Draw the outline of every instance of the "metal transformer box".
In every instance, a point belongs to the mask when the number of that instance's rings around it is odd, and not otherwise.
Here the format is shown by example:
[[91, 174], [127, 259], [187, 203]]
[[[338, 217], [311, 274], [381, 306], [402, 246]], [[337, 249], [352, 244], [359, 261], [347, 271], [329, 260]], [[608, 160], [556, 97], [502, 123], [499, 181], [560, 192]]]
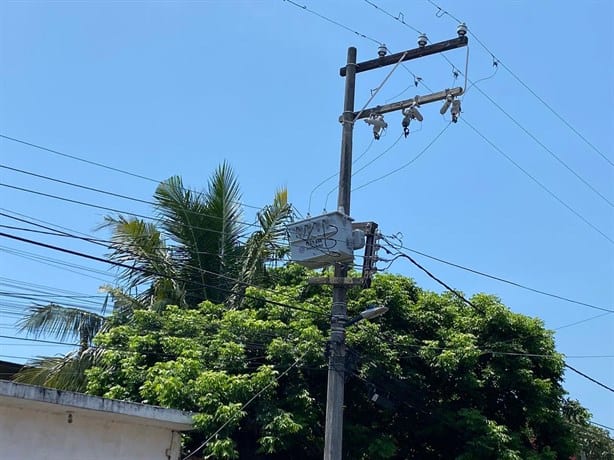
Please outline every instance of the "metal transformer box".
[[352, 263], [354, 248], [352, 230], [352, 219], [340, 212], [336, 211], [289, 224], [287, 228], [292, 260], [301, 265], [311, 268], [319, 268], [331, 265], [338, 262], [346, 264]]

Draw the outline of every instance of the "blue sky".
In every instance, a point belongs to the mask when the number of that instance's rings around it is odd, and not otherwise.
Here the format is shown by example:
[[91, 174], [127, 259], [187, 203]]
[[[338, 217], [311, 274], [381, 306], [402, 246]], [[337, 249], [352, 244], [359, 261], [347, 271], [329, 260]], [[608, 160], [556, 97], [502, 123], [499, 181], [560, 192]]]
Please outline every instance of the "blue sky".
[[[417, 28], [435, 42], [455, 37], [456, 22], [426, 0], [373, 2], [407, 24], [390, 17], [363, 0], [297, 2], [368, 37], [362, 37], [285, 1], [167, 2], [3, 2], [0, 7], [0, 133], [159, 181], [178, 173], [188, 185], [201, 189], [215, 167], [227, 159], [240, 177], [244, 204], [259, 207], [270, 201], [277, 186], [287, 186], [296, 209], [306, 215], [312, 190], [311, 214], [322, 212], [336, 178], [314, 191], [316, 185], [338, 170], [344, 83], [337, 70], [344, 64], [348, 45], [358, 47], [358, 61], [375, 58], [379, 41], [395, 52], [416, 47]], [[499, 148], [490, 146], [463, 121], [453, 124], [439, 114], [439, 104], [423, 105], [424, 122], [401, 140], [400, 114], [386, 115], [389, 128], [381, 140], [374, 142], [368, 125], [357, 123], [354, 138], [355, 170], [367, 166], [353, 177], [352, 216], [358, 221], [375, 220], [384, 234], [402, 233], [404, 246], [531, 287], [608, 309], [614, 309], [614, 147], [614, 92], [613, 3], [605, 0], [588, 2], [440, 1], [441, 7], [465, 22], [491, 52], [487, 52], [470, 36], [468, 77], [479, 82], [463, 97], [463, 118]], [[13, 292], [95, 296], [100, 285], [114, 280], [106, 266], [4, 238], [0, 238], [0, 291]], [[0, 143], [0, 164], [145, 200], [151, 198], [155, 183], [3, 139]], [[541, 318], [551, 330], [599, 315], [603, 311], [543, 296], [416, 256], [432, 273], [469, 295], [479, 292], [495, 293], [514, 311]], [[614, 315], [606, 315], [556, 331], [557, 346], [571, 365], [607, 385], [614, 386]], [[0, 208], [91, 235], [107, 211], [1, 186]], [[454, 78], [452, 65], [437, 55], [399, 66], [373, 101], [375, 105], [463, 85], [463, 77]], [[0, 183], [149, 216], [152, 210], [145, 204], [63, 185], [2, 168]], [[59, 353], [67, 348], [7, 339], [17, 334], [12, 324], [29, 303], [28, 299], [0, 298], [0, 359], [21, 361], [37, 355]], [[574, 373], [566, 373], [565, 387], [593, 413], [596, 422], [614, 427], [614, 395]], [[392, 67], [358, 74], [355, 106], [360, 109], [388, 73]], [[85, 243], [2, 228], [6, 232], [101, 256], [105, 249]], [[401, 259], [388, 270], [414, 277], [425, 288], [441, 291], [440, 287]], [[507, 71], [512, 71], [596, 148], [589, 146]], [[446, 128], [442, 136], [411, 165], [364, 187], [359, 187], [406, 164]], [[466, 49], [446, 53], [456, 68], [465, 74]], [[95, 309], [99, 298], [70, 298], [74, 302]], [[0, 225], [21, 226], [19, 222], [0, 216]], [[325, 209], [334, 210], [336, 195], [332, 192]], [[254, 219], [254, 208], [245, 207], [245, 220]], [[413, 86], [414, 74], [426, 85]], [[502, 151], [535, 180], [505, 158]], [[57, 261], [88, 267], [62, 266]], [[505, 115], [484, 94], [509, 114]]]

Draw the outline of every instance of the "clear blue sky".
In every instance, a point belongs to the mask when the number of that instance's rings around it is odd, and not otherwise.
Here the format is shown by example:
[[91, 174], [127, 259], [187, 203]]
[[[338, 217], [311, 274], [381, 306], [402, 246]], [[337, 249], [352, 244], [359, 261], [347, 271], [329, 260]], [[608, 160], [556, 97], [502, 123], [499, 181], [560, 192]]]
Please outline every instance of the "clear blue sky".
[[[245, 204], [259, 207], [269, 202], [277, 186], [288, 186], [292, 203], [305, 215], [313, 187], [338, 170], [344, 81], [337, 73], [345, 61], [347, 46], [357, 46], [359, 61], [376, 57], [377, 44], [281, 0], [271, 1], [152, 2], [2, 2], [0, 12], [0, 133], [155, 179], [181, 174], [186, 184], [201, 189], [215, 167], [227, 159], [239, 175]], [[614, 167], [576, 135], [500, 65], [497, 73], [477, 86], [546, 146], [545, 150], [473, 87], [463, 100], [462, 117], [603, 235], [542, 189], [462, 122], [450, 125], [438, 141], [410, 166], [353, 193], [352, 216], [358, 220], [376, 220], [384, 234], [403, 233], [405, 246], [523, 284], [608, 309], [614, 309]], [[441, 6], [464, 21], [493, 54], [613, 162], [614, 4], [608, 0], [583, 2], [529, 1], [505, 2], [441, 0]], [[102, 265], [0, 237], [0, 291], [50, 294], [52, 288], [88, 296], [96, 295], [98, 286], [113, 281], [113, 272]], [[147, 200], [156, 184], [5, 140], [0, 141], [0, 164]], [[445, 281], [469, 295], [479, 292], [495, 293], [515, 312], [540, 317], [551, 330], [604, 313], [493, 281], [417, 256], [418, 260]], [[614, 315], [607, 315], [556, 331], [557, 349], [568, 356], [568, 363], [603, 383], [614, 386]], [[297, 2], [386, 45], [393, 52], [415, 47], [417, 33], [365, 2], [308, 0]], [[106, 212], [1, 186], [0, 208], [92, 235]], [[463, 84], [462, 75], [455, 81], [450, 63], [435, 55], [398, 68], [372, 103], [379, 104], [430, 92], [424, 86], [414, 87], [411, 71], [434, 91]], [[448, 124], [435, 104], [423, 107], [423, 128], [404, 139], [352, 178], [356, 188], [410, 161]], [[1, 169], [1, 183], [131, 212], [152, 214], [146, 204], [86, 191]], [[448, 15], [436, 16], [437, 9], [426, 0], [399, 1], [374, 2], [426, 34], [433, 43], [455, 37], [456, 22]], [[567, 372], [564, 386], [592, 412], [597, 422], [614, 427], [614, 394], [577, 375]], [[0, 338], [0, 359], [19, 361], [41, 354], [58, 353], [66, 348]], [[469, 79], [478, 80], [493, 75], [493, 57], [470, 37]], [[387, 134], [373, 144], [354, 168], [367, 164], [394, 144], [401, 132], [399, 114], [389, 114]], [[30, 301], [1, 296], [0, 335], [15, 336], [14, 322]], [[356, 105], [361, 108], [391, 67], [358, 75]], [[77, 241], [3, 229], [7, 232], [101, 256], [105, 249]], [[423, 287], [440, 291], [440, 287], [400, 259], [389, 270], [414, 277]], [[355, 157], [364, 152], [371, 140], [370, 127], [358, 122], [354, 136]], [[336, 178], [314, 192], [311, 214], [320, 213]], [[465, 49], [446, 54], [461, 72], [465, 71]], [[602, 198], [552, 157], [547, 148], [601, 194]], [[95, 308], [99, 299], [70, 299], [73, 303]], [[58, 260], [99, 271], [57, 265]], [[1, 225], [22, 225], [0, 216]], [[335, 193], [330, 194], [327, 210], [334, 209]], [[245, 219], [253, 219], [254, 210], [247, 207]]]

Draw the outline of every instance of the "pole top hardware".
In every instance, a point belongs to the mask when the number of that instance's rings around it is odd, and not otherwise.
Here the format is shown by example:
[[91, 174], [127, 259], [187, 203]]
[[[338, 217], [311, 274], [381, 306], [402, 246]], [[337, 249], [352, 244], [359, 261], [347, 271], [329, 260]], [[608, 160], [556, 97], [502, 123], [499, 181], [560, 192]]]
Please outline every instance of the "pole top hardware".
[[370, 60], [355, 64], [347, 64], [339, 70], [340, 76], [345, 77], [347, 72], [348, 65], [355, 66], [355, 72], [358, 73], [398, 63], [399, 61], [403, 62], [467, 46], [468, 42], [468, 35], [463, 35], [456, 38], [432, 44], [425, 44], [425, 46], [405, 51], [398, 53], [390, 54]]

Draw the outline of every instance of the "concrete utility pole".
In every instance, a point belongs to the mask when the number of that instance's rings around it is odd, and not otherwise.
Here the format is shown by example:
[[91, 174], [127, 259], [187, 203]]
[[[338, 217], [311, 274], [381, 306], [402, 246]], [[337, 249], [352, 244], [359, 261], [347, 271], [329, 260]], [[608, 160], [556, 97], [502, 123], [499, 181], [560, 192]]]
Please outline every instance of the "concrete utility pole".
[[[346, 65], [340, 69], [340, 75], [346, 77], [345, 86], [344, 109], [341, 119], [342, 125], [342, 136], [338, 199], [337, 210], [350, 217], [353, 127], [356, 120], [368, 117], [372, 114], [380, 114], [403, 109], [460, 95], [464, 89], [457, 88], [384, 106], [379, 106], [367, 109], [359, 113], [354, 112], [355, 89], [356, 73], [374, 69], [466, 46], [468, 42], [465, 26], [463, 34], [459, 27], [458, 38], [426, 46], [425, 36], [419, 48], [363, 62], [357, 63], [357, 51], [355, 47], [348, 48]], [[336, 263], [334, 268], [330, 348], [328, 373], [325, 435], [324, 460], [342, 460], [342, 445], [346, 346], [345, 348], [345, 329], [347, 321], [347, 291], [350, 287], [362, 284], [347, 278], [348, 268], [346, 264]]]
[[[343, 411], [345, 368], [345, 323], [347, 319], [347, 286], [337, 282], [333, 287], [333, 297], [331, 327], [330, 354], [328, 372], [327, 396], [325, 430], [324, 460], [330, 460], [341, 459], [342, 450]], [[350, 200], [352, 165], [352, 145], [353, 137], [356, 63], [357, 51], [355, 47], [349, 47], [347, 55], [346, 73], [342, 136], [340, 168], [338, 202], [338, 210], [349, 216], [350, 212]], [[344, 279], [347, 275], [348, 269], [347, 265], [335, 264], [334, 274], [335, 280]]]

